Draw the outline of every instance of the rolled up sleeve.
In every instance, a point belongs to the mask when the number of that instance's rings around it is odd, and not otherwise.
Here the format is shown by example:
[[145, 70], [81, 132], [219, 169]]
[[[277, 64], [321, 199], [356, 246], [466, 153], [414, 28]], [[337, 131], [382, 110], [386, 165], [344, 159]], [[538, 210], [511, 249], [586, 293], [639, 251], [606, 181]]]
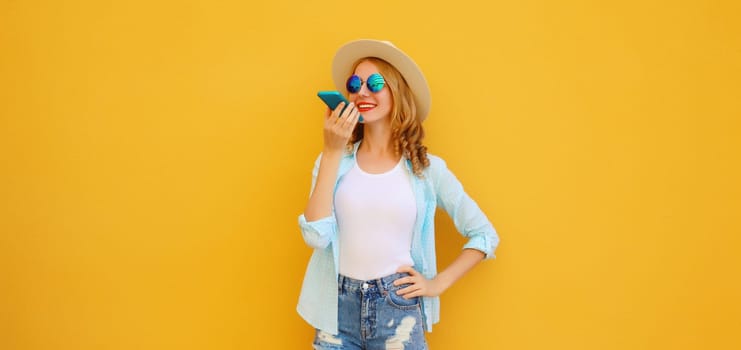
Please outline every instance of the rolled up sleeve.
[[318, 249], [322, 249], [327, 247], [336, 233], [336, 219], [334, 216], [330, 216], [310, 222], [306, 220], [304, 214], [301, 214], [298, 219], [303, 238], [307, 245]]
[[436, 189], [438, 205], [444, 209], [451, 217], [457, 230], [469, 239], [463, 248], [479, 250], [486, 255], [486, 259], [495, 258], [495, 251], [499, 243], [499, 237], [495, 229], [487, 217], [472, 198], [465, 192], [461, 183], [447, 167], [444, 161], [438, 157], [435, 172], [434, 184]]

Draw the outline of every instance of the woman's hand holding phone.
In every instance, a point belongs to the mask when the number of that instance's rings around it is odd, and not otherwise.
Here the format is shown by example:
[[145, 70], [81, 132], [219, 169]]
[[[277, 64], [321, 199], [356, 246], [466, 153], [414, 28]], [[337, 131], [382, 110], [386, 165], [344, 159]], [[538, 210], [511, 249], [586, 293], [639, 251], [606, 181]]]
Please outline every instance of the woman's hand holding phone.
[[314, 188], [312, 192], [304, 214], [307, 221], [314, 221], [331, 215], [333, 206], [333, 191], [340, 161], [353, 130], [358, 121], [359, 113], [355, 105], [351, 103], [341, 102], [333, 108], [328, 107], [325, 117], [324, 126], [324, 146]]
[[324, 145], [325, 151], [343, 151], [347, 144], [358, 121], [359, 113], [354, 103], [349, 103], [348, 108], [345, 108], [345, 102], [340, 102], [334, 110], [327, 109], [325, 114], [324, 131]]

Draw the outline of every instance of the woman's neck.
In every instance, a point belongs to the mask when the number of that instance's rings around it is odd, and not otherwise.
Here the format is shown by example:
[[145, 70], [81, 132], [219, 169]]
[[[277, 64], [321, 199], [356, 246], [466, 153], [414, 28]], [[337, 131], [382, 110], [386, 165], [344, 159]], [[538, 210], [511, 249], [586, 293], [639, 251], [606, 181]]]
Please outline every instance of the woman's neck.
[[360, 147], [360, 151], [371, 154], [375, 156], [387, 157], [390, 156], [395, 157], [394, 147], [393, 146], [391, 140], [392, 133], [390, 123], [375, 123], [371, 125], [364, 125], [363, 138]]

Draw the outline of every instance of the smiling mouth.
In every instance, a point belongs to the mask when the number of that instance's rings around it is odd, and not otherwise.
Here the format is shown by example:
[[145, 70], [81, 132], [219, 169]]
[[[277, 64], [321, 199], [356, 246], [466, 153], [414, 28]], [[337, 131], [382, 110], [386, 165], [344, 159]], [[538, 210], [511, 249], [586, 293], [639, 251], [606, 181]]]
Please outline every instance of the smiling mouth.
[[365, 112], [369, 111], [376, 107], [376, 105], [375, 104], [365, 103], [361, 103], [357, 105], [358, 111], [362, 113]]

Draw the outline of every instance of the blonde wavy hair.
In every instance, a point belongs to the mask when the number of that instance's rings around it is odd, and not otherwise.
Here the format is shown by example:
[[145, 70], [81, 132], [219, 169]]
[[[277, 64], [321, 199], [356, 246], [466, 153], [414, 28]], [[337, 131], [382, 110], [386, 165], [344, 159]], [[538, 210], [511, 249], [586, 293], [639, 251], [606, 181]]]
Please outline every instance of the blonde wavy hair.
[[[391, 115], [392, 141], [396, 156], [402, 155], [411, 161], [414, 174], [421, 178], [424, 169], [430, 164], [427, 154], [427, 147], [422, 144], [425, 133], [421, 122], [417, 116], [417, 111], [412, 92], [407, 83], [399, 71], [386, 61], [373, 57], [366, 57], [355, 62], [347, 76], [352, 75], [359, 64], [366, 61], [374, 64], [378, 69], [391, 93], [393, 104]], [[364, 124], [358, 122], [348, 143], [349, 148], [356, 142], [363, 139]]]

